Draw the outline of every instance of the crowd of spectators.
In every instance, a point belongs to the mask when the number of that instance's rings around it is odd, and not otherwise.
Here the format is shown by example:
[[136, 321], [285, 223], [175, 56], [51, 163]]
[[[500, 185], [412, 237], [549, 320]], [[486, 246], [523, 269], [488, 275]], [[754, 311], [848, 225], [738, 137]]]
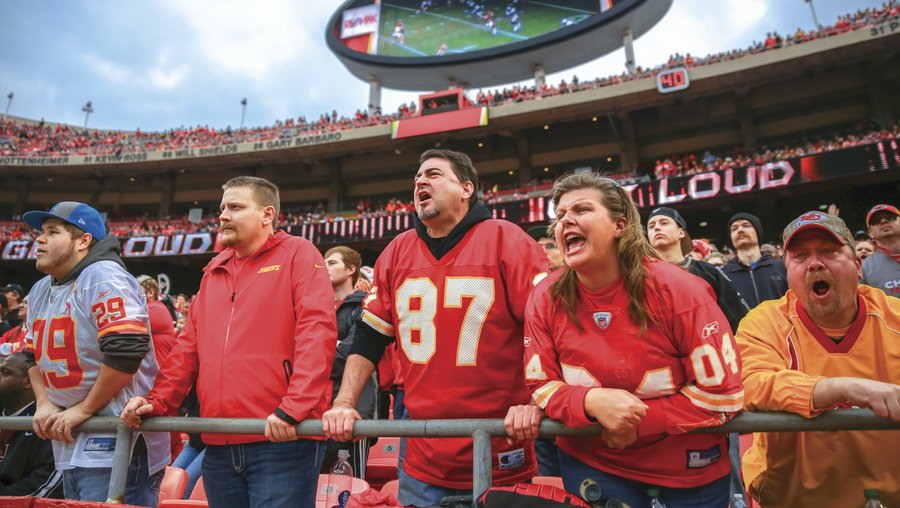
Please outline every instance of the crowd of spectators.
[[741, 147], [737, 147], [727, 154], [717, 154], [707, 151], [701, 155], [693, 153], [675, 155], [656, 160], [653, 169], [653, 174], [657, 180], [675, 176], [680, 176], [759, 165], [782, 160], [874, 143], [887, 139], [895, 139], [900, 137], [900, 123], [888, 128], [881, 128], [871, 125], [858, 126], [847, 131], [818, 136], [812, 139], [803, 139], [785, 143], [778, 147], [763, 146], [754, 153], [746, 153]]
[[[181, 127], [161, 132], [88, 130], [66, 125], [0, 120], [0, 156], [118, 155], [227, 145], [252, 142], [261, 142], [307, 135], [317, 135], [381, 124], [418, 114], [416, 104], [412, 102], [400, 106], [395, 114], [384, 114], [361, 109], [351, 116], [340, 116], [337, 111], [321, 114], [317, 120], [308, 120], [304, 117], [276, 121], [274, 125], [254, 128], [216, 130], [207, 126]], [[867, 8], [839, 17], [835, 24], [806, 32], [800, 28], [793, 34], [783, 36], [775, 32], [768, 33], [763, 40], [754, 42], [747, 48], [732, 50], [702, 57], [674, 54], [665, 63], [649, 68], [638, 67], [635, 72], [582, 81], [576, 75], [569, 81], [563, 80], [556, 86], [546, 84], [540, 89], [534, 86], [518, 85], [486, 92], [479, 90], [475, 102], [477, 106], [496, 106], [604, 87], [655, 76], [659, 71], [678, 66], [695, 67], [713, 64], [794, 45], [859, 29], [900, 15], [900, 2], [892, 0], [877, 8]]]
[[[882, 129], [870, 126], [859, 126], [847, 131], [784, 144], [778, 148], [763, 147], [755, 153], [747, 154], [737, 148], [727, 153], [681, 154], [657, 160], [653, 168], [655, 179], [659, 179], [756, 165], [877, 142], [882, 140], [900, 138], [900, 123], [890, 128]], [[414, 212], [412, 200], [398, 197], [382, 198], [365, 198], [358, 200], [355, 210], [329, 214], [326, 203], [319, 202], [296, 207], [287, 207], [282, 210], [278, 222], [278, 228], [289, 228], [293, 226], [404, 214]], [[115, 218], [110, 221], [110, 233], [118, 237], [149, 236], [214, 232], [218, 227], [218, 218], [214, 212], [196, 222], [190, 222], [187, 217], [173, 218], [135, 217]], [[483, 181], [479, 197], [488, 205], [524, 199], [549, 193], [554, 179], [536, 179], [524, 186], [502, 186]], [[33, 240], [34, 232], [19, 221], [0, 221], [0, 237], [6, 241]], [[646, 173], [621, 171], [608, 176], [624, 184], [648, 181], [653, 177]]]

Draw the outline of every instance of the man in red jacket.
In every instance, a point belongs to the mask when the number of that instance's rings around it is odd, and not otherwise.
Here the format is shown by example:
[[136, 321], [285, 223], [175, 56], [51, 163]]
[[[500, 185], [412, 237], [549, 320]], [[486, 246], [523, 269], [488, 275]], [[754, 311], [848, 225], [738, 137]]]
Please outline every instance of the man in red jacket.
[[196, 382], [202, 417], [266, 418], [265, 435], [202, 434], [203, 442], [207, 444], [202, 473], [210, 507], [314, 507], [317, 482], [324, 447], [322, 438], [299, 439], [295, 426], [303, 419], [319, 419], [331, 401], [330, 373], [337, 339], [332, 288], [322, 255], [305, 239], [274, 230], [273, 223], [279, 212], [278, 187], [258, 177], [241, 176], [226, 182], [220, 209], [220, 239], [225, 249], [206, 266], [198, 295], [192, 302], [189, 317], [149, 395], [131, 399], [122, 414], [122, 420], [132, 428], [139, 428], [143, 416], [174, 415], [189, 388]]

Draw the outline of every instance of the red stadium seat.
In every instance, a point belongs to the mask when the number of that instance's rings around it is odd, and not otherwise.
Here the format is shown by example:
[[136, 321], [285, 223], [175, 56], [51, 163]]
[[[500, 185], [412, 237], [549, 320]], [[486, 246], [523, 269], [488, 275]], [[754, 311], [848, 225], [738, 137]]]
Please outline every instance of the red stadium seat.
[[183, 497], [188, 481], [188, 475], [185, 470], [177, 467], [167, 466], [165, 472], [164, 476], [160, 485], [159, 496], [159, 501], [168, 500], [179, 500]]
[[384, 484], [380, 490], [382, 493], [394, 495], [395, 497], [398, 495], [399, 485], [399, 481], [395, 479], [391, 480]]
[[[326, 508], [325, 505], [326, 498], [329, 487], [328, 480], [329, 474], [320, 474], [319, 476], [316, 495], [316, 508]], [[357, 478], [353, 478], [352, 484], [350, 490], [351, 494], [357, 494], [365, 491], [369, 489], [370, 485], [365, 481]]]
[[547, 476], [535, 476], [532, 480], [533, 484], [554, 486], [564, 490], [563, 482], [561, 477]]
[[206, 497], [204, 485], [202, 476], [198, 478], [198, 479], [189, 497], [190, 500], [206, 501]]
[[207, 501], [203, 500], [161, 500], [158, 505], [158, 508], [169, 508], [208, 507]]
[[366, 466], [366, 480], [374, 489], [379, 489], [388, 481], [398, 478], [398, 471], [399, 449], [400, 438], [396, 437], [380, 437], [375, 445], [370, 448]]

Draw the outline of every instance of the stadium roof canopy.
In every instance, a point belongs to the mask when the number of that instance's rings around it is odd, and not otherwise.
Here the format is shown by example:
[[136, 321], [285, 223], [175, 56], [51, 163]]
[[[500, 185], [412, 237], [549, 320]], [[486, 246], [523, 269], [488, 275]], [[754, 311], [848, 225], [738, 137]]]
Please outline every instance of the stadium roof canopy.
[[[565, 16], [573, 11], [568, 2], [554, 1], [529, 4], [522, 14], [526, 28], [533, 21], [538, 4], [543, 8], [542, 15], [552, 18], [554, 8], [558, 13], [552, 20], [553, 28], [543, 34], [530, 36], [507, 30], [503, 33], [512, 38], [510, 42], [492, 45], [483, 49], [466, 46], [464, 28], [486, 33], [482, 19], [456, 18], [437, 12], [410, 14], [404, 18], [406, 27], [405, 43], [393, 45], [407, 51], [409, 56], [398, 56], [377, 50], [393, 42], [392, 28], [396, 25], [386, 9], [394, 4], [381, 2], [380, 16], [367, 34], [341, 37], [342, 26], [353, 23], [344, 14], [358, 8], [373, 7], [370, 0], [348, 0], [336, 11], [327, 25], [326, 40], [328, 46], [352, 74], [367, 82], [376, 81], [384, 87], [408, 90], [439, 90], [453, 84], [469, 87], [493, 86], [532, 78], [538, 65], [547, 73], [562, 71], [604, 55], [622, 47], [624, 34], [629, 30], [635, 39], [647, 32], [668, 12], [674, 0], [597, 0], [595, 5], [607, 5], [590, 16]], [[424, 26], [425, 30], [442, 32], [438, 39], [447, 50], [442, 52], [438, 44], [416, 48], [416, 36], [413, 25], [424, 23], [424, 19], [433, 19], [435, 26]], [[411, 7], [394, 6], [398, 9], [415, 12]]]

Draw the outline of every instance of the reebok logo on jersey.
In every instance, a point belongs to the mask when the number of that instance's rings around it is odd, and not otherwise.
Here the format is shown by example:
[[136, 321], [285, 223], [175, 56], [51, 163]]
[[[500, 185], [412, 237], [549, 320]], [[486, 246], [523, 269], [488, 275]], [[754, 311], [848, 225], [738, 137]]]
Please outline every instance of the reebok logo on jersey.
[[280, 265], [272, 265], [261, 268], [258, 272], [258, 274], [266, 273], [275, 271], [279, 271], [281, 267]]
[[611, 322], [611, 312], [595, 312], [593, 315], [593, 319], [595, 323], [600, 329], [604, 329], [608, 328]]
[[109, 295], [111, 292], [111, 290], [102, 290], [97, 296], [97, 300], [102, 299]]
[[529, 347], [531, 345], [531, 341], [532, 341], [531, 337], [525, 336], [524, 339], [524, 345], [525, 347]]
[[711, 335], [719, 331], [719, 325], [717, 321], [708, 324], [703, 328], [701, 336], [704, 339], [708, 338]]

